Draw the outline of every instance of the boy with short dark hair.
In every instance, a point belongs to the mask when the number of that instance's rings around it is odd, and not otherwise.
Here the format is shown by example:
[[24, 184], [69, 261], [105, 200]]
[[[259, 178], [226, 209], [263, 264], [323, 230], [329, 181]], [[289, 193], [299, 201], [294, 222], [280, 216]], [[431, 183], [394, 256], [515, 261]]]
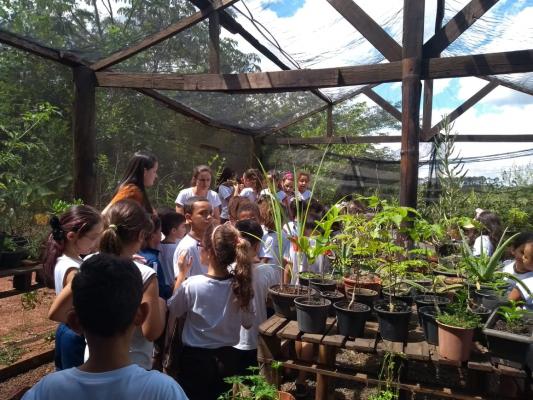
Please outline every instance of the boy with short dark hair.
[[148, 371], [131, 362], [129, 355], [129, 348], [132, 336], [136, 328], [142, 324], [147, 315], [147, 303], [140, 304], [143, 294], [142, 278], [139, 270], [132, 261], [107, 254], [100, 253], [83, 262], [78, 273], [72, 280], [73, 306], [67, 317], [69, 325], [72, 329], [85, 336], [89, 349], [89, 359], [82, 366], [56, 372], [47, 376], [26, 393], [23, 399], [57, 399], [61, 398], [81, 400], [98, 399], [129, 399], [133, 398], [152, 399], [187, 399], [182, 389], [173, 379], [156, 371]]
[[186, 277], [197, 275], [201, 275], [207, 273], [207, 266], [201, 262], [200, 257], [199, 247], [205, 231], [212, 221], [212, 209], [211, 205], [206, 197], [195, 196], [188, 199], [183, 208], [186, 220], [191, 229], [184, 238], [179, 243], [174, 253], [173, 261], [175, 278], [179, 275], [180, 261], [181, 256], [181, 263], [190, 261], [193, 265], [188, 272]]
[[175, 279], [174, 270], [174, 265], [173, 261], [174, 253], [181, 239], [186, 235], [187, 231], [186, 220], [184, 215], [180, 214], [173, 210], [170, 210], [159, 215], [161, 222], [161, 231], [165, 236], [164, 240], [160, 242], [160, 252], [159, 257], [161, 265], [164, 270], [167, 285], [169, 285], [173, 288]]

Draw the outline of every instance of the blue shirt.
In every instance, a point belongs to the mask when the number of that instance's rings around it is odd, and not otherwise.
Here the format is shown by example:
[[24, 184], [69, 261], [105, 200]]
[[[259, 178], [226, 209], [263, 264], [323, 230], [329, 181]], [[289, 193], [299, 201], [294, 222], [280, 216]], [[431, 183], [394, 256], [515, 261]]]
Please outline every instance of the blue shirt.
[[159, 296], [165, 300], [167, 300], [171, 297], [173, 290], [171, 286], [166, 283], [167, 282], [164, 270], [159, 259], [159, 250], [150, 248], [145, 248], [139, 252], [139, 255], [146, 259], [146, 264], [151, 267], [156, 271], [157, 275], [158, 284], [159, 290]]

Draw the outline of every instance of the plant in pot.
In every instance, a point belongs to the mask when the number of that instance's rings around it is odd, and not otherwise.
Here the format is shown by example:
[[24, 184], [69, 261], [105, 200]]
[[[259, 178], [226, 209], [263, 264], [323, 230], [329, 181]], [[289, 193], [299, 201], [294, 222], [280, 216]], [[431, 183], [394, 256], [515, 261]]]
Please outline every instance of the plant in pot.
[[510, 301], [509, 306], [501, 306], [493, 312], [483, 328], [483, 333], [486, 335], [488, 348], [490, 350], [493, 362], [521, 369], [527, 362], [527, 357], [530, 350], [533, 346], [533, 313], [521, 308], [524, 303], [521, 301]]
[[278, 391], [275, 385], [268, 383], [263, 375], [259, 374], [259, 368], [255, 367], [250, 367], [252, 374], [243, 376], [233, 376], [225, 378], [224, 381], [232, 385], [232, 388], [225, 393], [219, 396], [217, 400], [294, 400], [294, 396], [286, 392]]
[[479, 327], [481, 323], [481, 318], [470, 310], [468, 303], [467, 295], [463, 296], [458, 296], [458, 301], [450, 305], [445, 312], [441, 313], [436, 316], [438, 331], [439, 355], [448, 359], [462, 362], [469, 360], [473, 339], [475, 329]]

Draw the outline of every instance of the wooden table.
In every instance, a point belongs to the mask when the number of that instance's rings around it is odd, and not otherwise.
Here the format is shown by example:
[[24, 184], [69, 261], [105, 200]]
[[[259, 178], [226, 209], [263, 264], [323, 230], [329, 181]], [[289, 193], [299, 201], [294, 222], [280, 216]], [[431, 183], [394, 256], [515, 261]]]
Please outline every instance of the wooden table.
[[[355, 381], [375, 386], [381, 383], [377, 373], [350, 366], [340, 365], [336, 361], [336, 354], [341, 349], [370, 354], [381, 360], [385, 352], [403, 353], [407, 368], [422, 368], [426, 371], [436, 370], [434, 377], [427, 382], [422, 382], [419, 378], [407, 380], [402, 377], [400, 383], [396, 384], [402, 391], [440, 396], [446, 398], [470, 400], [491, 398], [502, 399], [507, 398], [500, 394], [495, 395], [487, 394], [487, 388], [495, 383], [489, 381], [496, 379], [500, 382], [508, 380], [517, 381], [521, 393], [511, 394], [509, 398], [530, 398], [531, 375], [525, 371], [498, 365], [491, 364], [487, 349], [476, 342], [470, 362], [462, 363], [443, 359], [438, 356], [438, 348], [427, 343], [420, 328], [416, 326], [416, 313], [414, 313], [407, 343], [385, 341], [379, 338], [377, 321], [367, 321], [364, 337], [354, 339], [337, 334], [336, 318], [328, 318], [326, 334], [308, 334], [300, 331], [296, 322], [275, 315], [259, 326], [258, 361], [263, 365], [266, 376], [273, 383], [279, 376], [279, 369], [272, 368], [272, 361], [279, 361], [285, 367], [316, 374], [316, 400], [325, 400], [331, 398], [330, 383], [334, 378]], [[296, 359], [294, 352], [294, 344], [296, 340], [315, 344], [319, 347], [317, 363], [306, 363]], [[439, 380], [439, 376], [451, 371], [463, 381], [464, 385], [456, 386], [445, 380]]]
[[24, 260], [22, 265], [20, 267], [8, 269], [4, 269], [0, 268], [0, 278], [4, 277], [13, 276], [13, 288], [17, 291], [26, 292], [33, 288], [31, 284], [34, 271], [36, 273], [43, 269], [43, 265], [36, 262], [28, 261]]

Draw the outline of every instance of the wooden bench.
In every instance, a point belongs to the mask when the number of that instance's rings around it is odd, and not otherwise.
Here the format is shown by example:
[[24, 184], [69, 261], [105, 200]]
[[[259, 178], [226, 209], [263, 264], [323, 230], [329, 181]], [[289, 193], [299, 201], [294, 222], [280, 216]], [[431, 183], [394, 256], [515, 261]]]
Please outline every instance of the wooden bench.
[[[462, 399], [467, 400], [491, 398], [504, 399], [504, 395], [487, 396], [487, 388], [491, 380], [507, 378], [521, 381], [519, 394], [509, 394], [509, 398], [529, 398], [531, 376], [526, 371], [492, 364], [486, 348], [476, 343], [470, 362], [462, 363], [440, 358], [438, 354], [438, 347], [429, 344], [425, 341], [420, 327], [416, 326], [414, 314], [407, 343], [391, 342], [380, 339], [377, 321], [366, 321], [364, 337], [360, 338], [351, 338], [338, 334], [335, 318], [328, 318], [325, 334], [310, 334], [302, 332], [298, 329], [297, 321], [292, 321], [275, 315], [259, 326], [258, 360], [263, 366], [267, 379], [274, 383], [279, 380], [280, 371], [272, 367], [272, 362], [277, 361], [285, 367], [317, 374], [315, 400], [330, 399], [330, 381], [335, 378], [350, 380], [376, 386], [385, 382], [379, 380], [379, 372], [367, 370], [360, 367], [341, 365], [335, 361], [337, 350], [343, 349], [371, 355], [380, 361], [386, 352], [401, 353], [405, 361], [407, 369], [411, 366], [434, 372], [434, 377], [427, 382], [422, 382], [418, 379], [404, 380], [394, 385], [407, 392], [440, 396], [444, 398]], [[283, 349], [289, 347], [290, 351], [296, 341], [309, 342], [319, 346], [317, 363], [307, 363], [296, 359], [293, 348], [288, 357]], [[462, 385], [454, 385], [445, 379], [439, 381], [439, 376], [451, 371], [460, 378]]]
[[36, 273], [43, 270], [43, 265], [33, 261], [24, 260], [22, 265], [20, 267], [8, 269], [4, 269], [0, 268], [0, 278], [11, 276], [13, 276], [13, 288], [17, 291], [26, 292], [32, 289], [32, 285], [31, 285], [33, 273]]

